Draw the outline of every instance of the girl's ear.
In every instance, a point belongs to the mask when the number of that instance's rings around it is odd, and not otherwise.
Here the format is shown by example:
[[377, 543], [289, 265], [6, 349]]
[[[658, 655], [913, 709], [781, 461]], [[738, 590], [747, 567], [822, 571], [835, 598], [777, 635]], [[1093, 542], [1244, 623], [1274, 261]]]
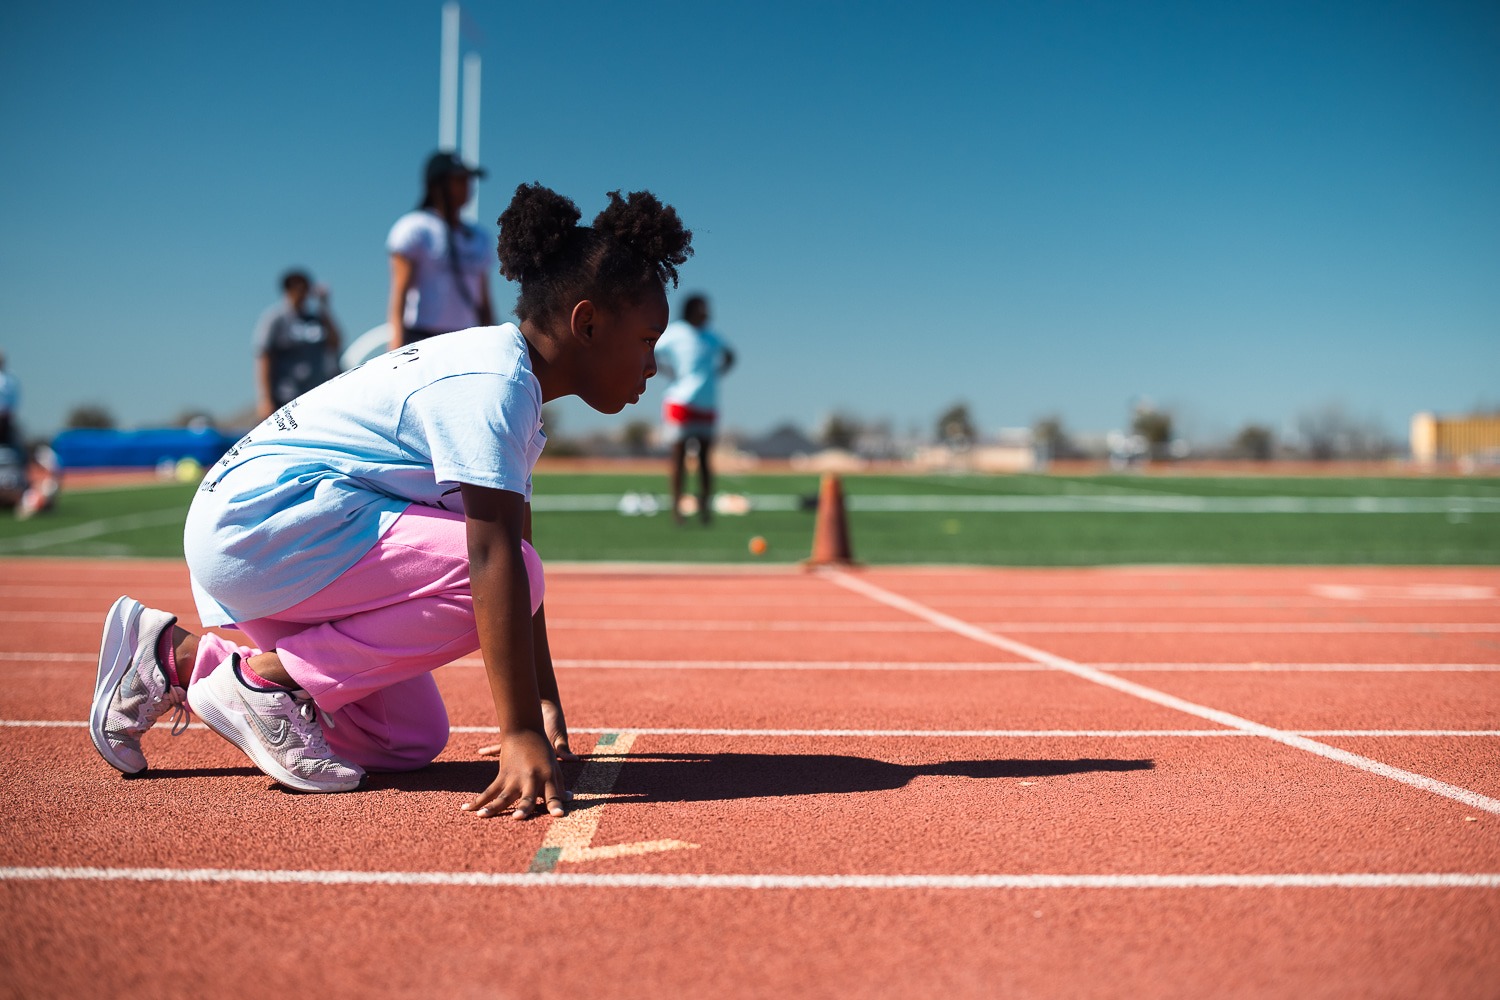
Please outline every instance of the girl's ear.
[[590, 344], [594, 338], [595, 308], [591, 300], [582, 300], [574, 306], [570, 319], [572, 336]]

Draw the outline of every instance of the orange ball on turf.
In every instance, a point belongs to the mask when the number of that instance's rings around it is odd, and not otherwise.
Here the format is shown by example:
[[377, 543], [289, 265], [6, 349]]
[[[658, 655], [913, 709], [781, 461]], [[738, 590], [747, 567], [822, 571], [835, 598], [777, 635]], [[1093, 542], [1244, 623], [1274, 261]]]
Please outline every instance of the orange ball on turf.
[[755, 555], [762, 555], [768, 550], [768, 542], [761, 536], [753, 536], [748, 543], [749, 551]]

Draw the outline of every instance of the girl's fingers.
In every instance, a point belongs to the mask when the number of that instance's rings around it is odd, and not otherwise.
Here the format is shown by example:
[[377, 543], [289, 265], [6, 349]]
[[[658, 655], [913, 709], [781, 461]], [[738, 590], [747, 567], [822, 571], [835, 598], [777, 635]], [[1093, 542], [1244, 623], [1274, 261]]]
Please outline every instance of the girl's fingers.
[[548, 812], [554, 816], [563, 816], [566, 812], [564, 797], [566, 793], [557, 779], [554, 770], [554, 777], [545, 784], [546, 805]]
[[510, 781], [497, 780], [472, 800], [463, 804], [461, 808], [486, 818], [500, 811], [500, 803], [510, 803], [516, 796]]
[[534, 777], [523, 783], [515, 801], [511, 802], [508, 808], [512, 809], [511, 818], [519, 820], [528, 818], [535, 812], [538, 793]]

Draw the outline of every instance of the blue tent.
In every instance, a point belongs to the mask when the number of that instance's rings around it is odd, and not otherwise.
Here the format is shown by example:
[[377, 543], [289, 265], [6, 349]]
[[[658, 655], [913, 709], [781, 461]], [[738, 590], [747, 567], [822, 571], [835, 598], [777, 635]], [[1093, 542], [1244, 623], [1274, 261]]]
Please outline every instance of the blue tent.
[[164, 462], [175, 463], [185, 458], [193, 459], [205, 467], [217, 462], [237, 439], [212, 428], [198, 429], [155, 429], [128, 431], [92, 429], [72, 429], [61, 432], [51, 443], [62, 468], [156, 468]]

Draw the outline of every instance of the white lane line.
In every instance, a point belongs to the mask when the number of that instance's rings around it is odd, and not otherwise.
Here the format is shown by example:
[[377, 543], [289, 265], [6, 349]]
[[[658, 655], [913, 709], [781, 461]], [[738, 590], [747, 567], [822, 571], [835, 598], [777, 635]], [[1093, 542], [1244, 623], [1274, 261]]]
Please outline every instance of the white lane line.
[[[570, 727], [571, 731], [583, 733], [626, 732], [639, 735], [684, 735], [798, 737], [846, 737], [973, 738], [1204, 738], [1256, 736], [1260, 734], [1235, 729], [1181, 730], [1019, 730], [996, 729], [974, 730], [872, 729], [790, 729], [631, 727], [580, 728]], [[1321, 730], [1287, 731], [1300, 736], [1358, 737], [1500, 737], [1500, 730], [1420, 730], [1373, 729], [1369, 730]], [[453, 731], [494, 732], [493, 727], [453, 727]]]
[[1322, 584], [1310, 587], [1314, 594], [1332, 600], [1367, 603], [1379, 599], [1393, 599], [1411, 601], [1489, 601], [1496, 597], [1495, 589], [1489, 586], [1458, 584], [1366, 585]]
[[984, 644], [1049, 665], [1087, 681], [1218, 724], [1250, 733], [1489, 812], [1500, 815], [1500, 800], [1473, 791], [1395, 767], [1314, 740], [1183, 699], [1083, 664], [1058, 656], [957, 619], [839, 570], [824, 570], [824, 577], [837, 585], [865, 595], [882, 604], [905, 611], [942, 628]]
[[[566, 669], [649, 670], [690, 670], [809, 671], [827, 670], [836, 671], [969, 671], [978, 672], [1001, 671], [1017, 671], [1035, 672], [1046, 668], [1027, 662], [979, 662], [829, 661], [781, 661], [643, 660], [577, 659], [554, 659], [554, 666]], [[477, 657], [467, 657], [455, 662], [456, 666], [483, 667], [483, 660]]]
[[1319, 622], [1126, 622], [997, 622], [979, 623], [978, 627], [997, 632], [1040, 633], [1207, 634], [1485, 634], [1500, 633], [1500, 622], [1425, 623]]
[[409, 886], [496, 887], [540, 888], [544, 887], [777, 890], [836, 889], [892, 890], [899, 889], [996, 890], [1079, 889], [1215, 889], [1223, 888], [1500, 889], [1500, 873], [1355, 873], [1163, 874], [1109, 875], [1089, 874], [813, 875], [623, 873], [617, 874], [486, 872], [290, 870], [63, 867], [0, 867], [0, 881], [144, 882]]
[[[1039, 730], [1021, 729], [826, 729], [720, 728], [613, 726], [569, 726], [573, 734], [600, 734], [609, 733], [639, 735], [801, 738], [934, 738], [951, 739], [1120, 738], [1211, 738], [1256, 736], [1260, 734], [1234, 728], [1195, 730], [1094, 730], [1072, 729]], [[1468, 730], [1446, 729], [1421, 730], [1377, 729], [1347, 730], [1287, 730], [1294, 735], [1332, 737], [1500, 737], [1500, 730]], [[0, 720], [0, 728], [86, 728], [87, 720]], [[498, 732], [494, 726], [450, 726], [451, 733], [493, 735]], [[202, 723], [190, 723], [188, 729], [207, 730]]]
[[[75, 603], [84, 603], [93, 606], [106, 606], [121, 592], [118, 581], [107, 581], [100, 583], [81, 582], [75, 585], [0, 585], [0, 598], [60, 599]], [[132, 596], [139, 598], [144, 592], [175, 600], [189, 596], [186, 586], [175, 586], [165, 581], [158, 583], [140, 583], [132, 581], [129, 588]], [[88, 596], [90, 591], [97, 592], [97, 599]], [[96, 616], [102, 621], [105, 613], [99, 612]]]
[[[559, 618], [548, 618], [548, 628], [555, 630], [683, 632], [764, 631], [793, 632], [932, 632], [933, 627], [924, 623], [902, 620], [884, 622], [854, 621], [720, 620], [682, 620]], [[101, 623], [104, 617], [98, 612], [11, 611], [0, 610], [0, 622], [17, 622], [55, 624]]]
[[1215, 663], [1091, 663], [1094, 668], [1111, 672], [1249, 672], [1266, 673], [1375, 672], [1394, 673], [1491, 672], [1500, 671], [1500, 664], [1484, 663], [1281, 663], [1272, 662]]
[[[1500, 622], [1449, 623], [1290, 622], [1286, 623], [1242, 622], [1060, 622], [1006, 621], [982, 623], [976, 627], [997, 632], [1041, 633], [1278, 634], [1441, 634], [1500, 633]], [[564, 619], [547, 621], [549, 628], [577, 630], [696, 632], [752, 631], [757, 632], [860, 632], [901, 633], [934, 631], [933, 623], [812, 620], [806, 621], [764, 620]], [[88, 616], [90, 622], [99, 616]]]
[[[1243, 622], [1061, 622], [1007, 621], [977, 623], [979, 628], [1002, 633], [1159, 634], [1500, 634], [1500, 622], [1452, 623], [1289, 622], [1285, 623]], [[685, 620], [549, 618], [548, 627], [552, 630], [655, 632], [729, 632], [924, 633], [941, 630], [930, 623], [905, 621], [871, 621], [730, 619]], [[59, 624], [99, 623], [103, 618], [96, 612], [0, 611], [0, 622]]]
[[[1330, 598], [1302, 597], [1278, 597], [1198, 596], [1166, 591], [1156, 596], [1111, 596], [1073, 597], [1067, 596], [947, 594], [934, 595], [931, 604], [948, 608], [991, 608], [1091, 610], [1122, 609], [1135, 611], [1144, 609], [1177, 610], [1185, 608], [1227, 610], [1338, 610], [1343, 612], [1371, 608], [1449, 607], [1456, 611], [1473, 611], [1480, 597], [1465, 598], [1428, 596], [1405, 598], [1385, 597], [1359, 600], [1356, 610], [1347, 598], [1336, 603]], [[667, 607], [710, 608], [807, 608], [808, 597], [702, 593], [692, 596], [585, 590], [580, 584], [563, 579], [558, 585], [556, 604], [658, 609]], [[819, 607], [853, 610], [861, 606], [853, 595], [847, 600], [819, 601]], [[41, 595], [15, 587], [17, 597], [36, 597]], [[68, 590], [59, 596], [72, 596], [74, 591]], [[1491, 588], [1467, 588], [1475, 592]], [[0, 597], [8, 589], [0, 586]]]
[[[557, 658], [553, 666], [563, 669], [630, 670], [804, 671], [1037, 672], [1050, 670], [1050, 666], [1028, 661], [869, 661], [765, 660], [672, 660]], [[1381, 663], [1175, 662], [1142, 662], [1138, 663], [1096, 662], [1085, 664], [1108, 672], [1135, 672], [1372, 673], [1479, 673], [1500, 672], [1500, 663]], [[0, 651], [0, 663], [59, 663], [96, 664], [96, 653]], [[470, 655], [451, 662], [448, 667], [483, 668], [482, 658]]]
[[[556, 659], [553, 666], [570, 669], [670, 670], [911, 671], [1032, 672], [1051, 670], [1049, 666], [1032, 662], [996, 661], [758, 661], [565, 659]], [[1094, 663], [1088, 665], [1111, 672], [1374, 672], [1500, 672], [1500, 664], [1478, 663], [1435, 663], [1431, 664], [1355, 663], [1144, 663]], [[452, 666], [483, 667], [483, 661], [475, 656], [456, 661]]]

